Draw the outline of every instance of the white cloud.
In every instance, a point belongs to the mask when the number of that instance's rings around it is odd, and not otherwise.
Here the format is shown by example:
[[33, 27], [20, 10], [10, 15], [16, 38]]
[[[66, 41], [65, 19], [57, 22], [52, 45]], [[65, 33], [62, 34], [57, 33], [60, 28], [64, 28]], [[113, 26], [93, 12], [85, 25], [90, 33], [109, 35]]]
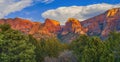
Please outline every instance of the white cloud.
[[67, 19], [71, 17], [73, 17], [79, 19], [81, 21], [85, 20], [86, 19], [90, 18], [94, 16], [99, 15], [99, 14], [104, 12], [109, 9], [117, 7], [120, 7], [120, 4], [115, 4], [115, 5], [103, 3], [99, 4], [95, 4], [86, 6], [76, 6], [64, 7], [60, 7], [56, 9], [52, 9], [47, 11], [43, 13], [42, 12], [42, 17], [45, 18], [49, 18], [57, 20], [61, 22], [61, 24], [64, 24]]
[[28, 6], [30, 6], [33, 1], [31, 0], [0, 0], [0, 18], [2, 18], [7, 15], [13, 12], [19, 11]]
[[34, 2], [49, 3], [53, 1], [54, 0], [0, 0], [0, 18], [3, 18], [9, 14], [17, 11], [20, 11], [25, 8], [32, 5], [33, 3], [34, 5]]
[[40, 2], [48, 4], [49, 3], [53, 2], [55, 0], [37, 0], [35, 1], [40, 1]]

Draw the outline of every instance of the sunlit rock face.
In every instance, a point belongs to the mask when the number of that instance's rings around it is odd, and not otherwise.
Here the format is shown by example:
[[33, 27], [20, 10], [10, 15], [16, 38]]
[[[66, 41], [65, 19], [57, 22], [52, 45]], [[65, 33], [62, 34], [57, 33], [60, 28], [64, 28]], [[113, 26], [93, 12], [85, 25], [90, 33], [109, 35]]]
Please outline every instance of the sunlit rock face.
[[[27, 34], [33, 34], [38, 31], [38, 27], [36, 26], [36, 22], [32, 22], [29, 20], [18, 18], [13, 19], [9, 18], [10, 19], [2, 19], [0, 20], [0, 24], [4, 24], [5, 23], [10, 24], [12, 29], [19, 30], [24, 33]], [[40, 22], [39, 25], [41, 24]], [[36, 28], [36, 29], [35, 30], [35, 28]]]
[[118, 8], [114, 8], [110, 10], [108, 10], [107, 15], [107, 17], [111, 17], [116, 15], [119, 10]]
[[45, 23], [36, 22], [32, 22], [32, 21], [20, 18], [13, 18], [15, 19], [10, 18], [8, 19], [0, 19], [0, 24], [5, 24], [3, 23], [10, 24], [12, 29], [21, 31], [22, 32], [26, 34], [30, 34], [34, 36], [36, 38], [46, 37], [50, 36], [54, 36], [61, 28], [59, 22], [55, 21], [56, 20], [46, 19]]
[[41, 24], [40, 22], [33, 22], [33, 25], [29, 33], [30, 34], [34, 34], [38, 32], [39, 32], [39, 31]]
[[76, 39], [78, 36], [82, 34], [82, 35], [86, 35], [87, 29], [83, 27], [82, 26], [80, 22], [78, 22], [80, 21], [74, 18], [69, 18], [65, 24], [66, 25], [62, 27], [62, 31], [61, 32], [58, 36], [59, 39], [60, 37], [61, 41], [70, 43], [71, 41], [72, 43], [72, 40]]
[[58, 21], [50, 19], [46, 19], [44, 24], [43, 25], [43, 30], [49, 31], [51, 33], [56, 33], [60, 31], [61, 29], [60, 23]]
[[62, 33], [63, 35], [69, 33], [70, 32], [78, 34], [86, 34], [86, 29], [82, 27], [79, 21], [80, 20], [78, 20], [74, 18], [69, 18], [67, 22], [66, 22], [64, 27], [63, 28], [63, 32]]
[[81, 21], [82, 26], [86, 27], [87, 29], [88, 27], [88, 35], [95, 35], [103, 37], [107, 37], [110, 32], [116, 30], [116, 31], [120, 31], [120, 8], [114, 8], [112, 9], [111, 9], [102, 14], [99, 15], [92, 18], [86, 20], [82, 22]]

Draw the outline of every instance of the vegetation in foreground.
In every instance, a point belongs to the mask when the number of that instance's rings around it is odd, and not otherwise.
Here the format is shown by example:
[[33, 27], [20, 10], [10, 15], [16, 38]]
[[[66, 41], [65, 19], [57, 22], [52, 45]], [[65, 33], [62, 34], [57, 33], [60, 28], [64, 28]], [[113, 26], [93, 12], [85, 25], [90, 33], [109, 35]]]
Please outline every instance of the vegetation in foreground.
[[95, 37], [91, 37], [84, 35], [79, 36], [78, 38], [69, 44], [60, 43], [57, 38], [53, 38], [37, 40], [35, 39], [30, 35], [25, 35], [22, 33], [16, 30], [11, 29], [9, 25], [7, 24], [3, 24], [5, 25], [0, 25], [0, 62], [120, 62], [120, 33], [116, 32], [112, 32], [106, 40], [102, 40], [98, 37], [94, 36]]

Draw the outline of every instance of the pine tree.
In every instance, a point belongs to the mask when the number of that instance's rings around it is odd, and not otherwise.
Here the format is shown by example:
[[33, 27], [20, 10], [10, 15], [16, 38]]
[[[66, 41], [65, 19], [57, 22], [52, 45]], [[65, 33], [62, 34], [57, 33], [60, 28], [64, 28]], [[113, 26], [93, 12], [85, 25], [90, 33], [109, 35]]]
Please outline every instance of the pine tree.
[[6, 25], [1, 25], [0, 28], [1, 29], [0, 34], [0, 62], [36, 62], [35, 57], [35, 51], [34, 53], [35, 46], [30, 42], [29, 41], [29, 36], [25, 35], [18, 31], [14, 30], [11, 29], [9, 25], [5, 24]]
[[83, 36], [85, 35], [81, 36], [77, 39], [71, 43], [71, 48], [74, 54], [76, 55], [79, 62], [114, 62], [114, 56], [112, 52], [111, 51], [102, 40], [97, 37], [95, 37]]

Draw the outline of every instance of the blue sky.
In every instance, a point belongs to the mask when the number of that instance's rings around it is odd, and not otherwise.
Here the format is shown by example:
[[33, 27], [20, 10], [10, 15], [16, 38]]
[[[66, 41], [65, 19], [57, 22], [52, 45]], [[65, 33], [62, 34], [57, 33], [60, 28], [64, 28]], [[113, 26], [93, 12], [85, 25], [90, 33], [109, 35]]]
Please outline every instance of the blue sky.
[[[33, 21], [38, 21], [43, 22], [45, 18], [48, 18], [49, 16], [47, 13], [46, 14], [48, 15], [46, 16], [47, 15], [43, 16], [41, 15], [46, 12], [50, 10], [58, 11], [55, 9], [61, 8], [59, 7], [64, 7], [68, 8], [66, 7], [78, 6], [76, 7], [80, 6], [78, 7], [85, 6], [93, 5], [96, 6], [94, 5], [99, 4], [103, 5], [103, 3], [108, 5], [112, 5], [116, 6], [116, 4], [118, 8], [119, 6], [120, 0], [53, 0], [55, 1], [51, 0], [30, 0], [33, 2], [28, 3], [30, 4], [24, 7], [19, 10], [9, 12], [8, 14], [4, 15], [4, 18], [12, 18], [19, 17], [23, 18], [30, 19]], [[112, 6], [107, 9], [114, 7]], [[22, 0], [17, 0], [18, 2]], [[50, 18], [54, 18], [55, 17], [51, 17], [51, 15]], [[87, 18], [83, 17], [84, 18], [86, 19]], [[105, 11], [107, 10], [106, 8]], [[15, 1], [14, 3], [16, 3]], [[7, 0], [6, 1], [7, 3]]]

